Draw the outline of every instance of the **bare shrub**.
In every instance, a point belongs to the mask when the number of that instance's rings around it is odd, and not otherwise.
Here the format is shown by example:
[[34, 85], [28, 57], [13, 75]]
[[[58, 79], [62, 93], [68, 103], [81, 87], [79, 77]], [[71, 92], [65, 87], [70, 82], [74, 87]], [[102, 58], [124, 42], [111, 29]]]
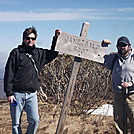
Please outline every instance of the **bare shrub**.
[[[82, 59], [82, 60], [77, 77], [75, 85], [74, 90], [73, 96], [71, 102], [71, 113], [75, 114], [79, 114], [84, 113], [82, 112], [91, 108], [96, 108], [106, 101], [111, 101], [112, 99], [111, 84], [111, 76], [110, 71], [109, 71], [101, 65], [98, 63], [88, 60]], [[47, 96], [48, 97], [47, 101], [48, 101], [55, 104], [62, 104], [63, 102], [66, 91], [69, 81], [71, 75], [73, 62], [74, 58], [73, 56], [63, 55], [59, 55], [57, 58], [50, 63], [45, 66], [44, 67], [41, 73], [42, 79], [42, 87], [43, 91]], [[39, 99], [43, 99], [40, 93]]]

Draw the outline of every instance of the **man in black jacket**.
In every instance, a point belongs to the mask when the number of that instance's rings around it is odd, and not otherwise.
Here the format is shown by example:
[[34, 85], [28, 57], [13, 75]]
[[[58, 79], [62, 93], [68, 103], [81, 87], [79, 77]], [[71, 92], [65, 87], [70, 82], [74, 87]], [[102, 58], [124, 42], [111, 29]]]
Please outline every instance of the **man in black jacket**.
[[38, 75], [44, 65], [48, 63], [58, 56], [58, 52], [54, 51], [55, 45], [57, 38], [60, 33], [60, 31], [56, 30], [55, 35], [53, 39], [52, 45], [50, 50], [39, 48], [38, 49], [35, 45], [37, 36], [37, 32], [35, 28], [31, 27], [24, 30], [23, 35], [23, 40], [22, 45], [20, 45], [16, 48], [15, 48], [11, 51], [5, 68], [4, 81], [4, 90], [6, 94], [8, 102], [10, 103], [10, 107], [12, 122], [12, 133], [15, 134], [22, 134], [22, 132], [20, 124], [21, 119], [22, 111], [25, 110], [27, 114], [27, 118], [29, 123], [26, 134], [35, 134], [37, 130], [38, 126], [39, 119], [38, 110], [37, 96], [36, 92], [39, 88], [40, 87], [40, 83], [38, 77]]

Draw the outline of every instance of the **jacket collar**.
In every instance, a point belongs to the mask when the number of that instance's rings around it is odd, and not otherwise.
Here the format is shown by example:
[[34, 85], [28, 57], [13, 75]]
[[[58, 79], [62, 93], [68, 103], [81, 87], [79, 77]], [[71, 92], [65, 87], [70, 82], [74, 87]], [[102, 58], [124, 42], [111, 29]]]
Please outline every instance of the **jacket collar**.
[[32, 55], [35, 54], [35, 48], [36, 48], [34, 44], [33, 47], [25, 45], [23, 42], [22, 45], [19, 45], [18, 48], [21, 54], [22, 53], [28, 53]]

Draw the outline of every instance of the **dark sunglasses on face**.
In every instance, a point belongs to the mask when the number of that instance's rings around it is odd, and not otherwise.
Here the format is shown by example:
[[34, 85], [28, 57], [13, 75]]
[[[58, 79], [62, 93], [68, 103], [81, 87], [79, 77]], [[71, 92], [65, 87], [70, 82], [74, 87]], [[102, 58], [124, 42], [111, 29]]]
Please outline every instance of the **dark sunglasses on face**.
[[29, 39], [33, 40], [36, 40], [36, 38], [32, 37], [25, 37], [26, 40], [31, 40]]
[[126, 47], [128, 44], [121, 43], [116, 46], [120, 47]]

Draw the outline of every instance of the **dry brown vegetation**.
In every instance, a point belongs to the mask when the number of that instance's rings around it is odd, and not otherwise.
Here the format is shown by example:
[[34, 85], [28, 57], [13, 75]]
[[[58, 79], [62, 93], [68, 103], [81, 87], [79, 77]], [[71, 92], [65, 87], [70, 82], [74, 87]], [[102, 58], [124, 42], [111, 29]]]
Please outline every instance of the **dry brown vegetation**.
[[[72, 111], [73, 113], [78, 114], [82, 114], [84, 110], [86, 110], [100, 106], [103, 102], [111, 103], [112, 98], [111, 85], [111, 72], [105, 68], [100, 64], [95, 62], [83, 59], [80, 66], [75, 85], [74, 90], [73, 97], [71, 103], [71, 107], [76, 111]], [[47, 95], [49, 99], [47, 100], [51, 102], [51, 103], [58, 104], [63, 102], [64, 96], [66, 94], [66, 90], [68, 85], [70, 76], [72, 71], [73, 60], [74, 60], [72, 56], [64, 55], [59, 55], [55, 60], [43, 68], [42, 73], [41, 71], [42, 81], [42, 86], [43, 90]]]
[[[111, 80], [111, 76], [110, 72], [98, 63], [83, 59], [81, 63], [77, 78], [73, 95], [72, 99], [66, 122], [64, 134], [115, 134], [113, 119], [114, 118], [109, 116], [95, 115], [87, 114], [85, 111], [92, 108], [96, 108], [105, 103], [112, 103]], [[39, 106], [40, 122], [37, 134], [53, 134], [55, 133], [60, 114], [61, 109], [66, 91], [71, 73], [72, 69], [73, 61], [73, 57], [66, 55], [60, 55], [54, 60], [45, 66], [41, 72], [43, 93], [47, 94], [47, 100], [40, 91], [38, 96], [39, 100]], [[9, 107], [6, 101], [1, 99], [0, 104], [0, 121], [1, 119], [0, 126], [0, 134], [11, 134], [11, 121], [9, 111]], [[22, 121], [22, 127], [25, 134], [27, 125], [26, 116], [24, 111]]]

